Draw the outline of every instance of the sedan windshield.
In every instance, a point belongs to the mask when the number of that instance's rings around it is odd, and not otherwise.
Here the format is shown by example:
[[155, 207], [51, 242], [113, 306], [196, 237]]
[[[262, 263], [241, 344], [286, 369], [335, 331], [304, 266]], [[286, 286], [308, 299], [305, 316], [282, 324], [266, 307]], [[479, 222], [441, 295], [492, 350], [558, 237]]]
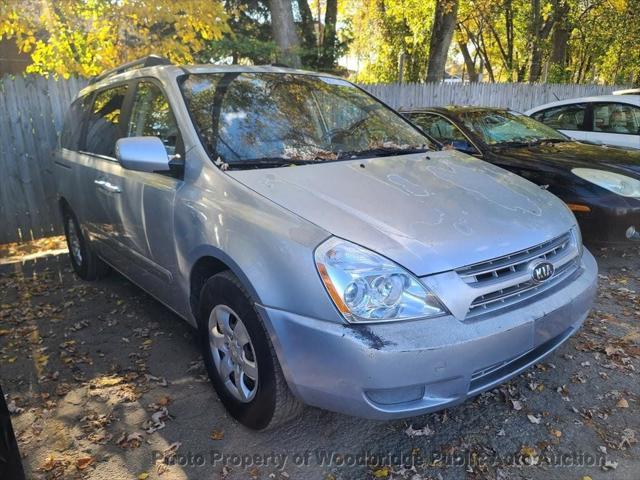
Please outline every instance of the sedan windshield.
[[224, 164], [226, 168], [263, 168], [294, 164], [299, 164], [420, 152], [428, 149], [429, 140], [402, 117], [349, 82], [331, 77], [299, 74], [233, 72], [229, 73], [191, 74], [182, 82], [181, 87], [196, 128], [208, 152], [219, 165]]
[[569, 139], [559, 132], [521, 113], [502, 111], [475, 111], [471, 110], [458, 114], [467, 128], [476, 133], [487, 145], [528, 145], [537, 143], [566, 141]]

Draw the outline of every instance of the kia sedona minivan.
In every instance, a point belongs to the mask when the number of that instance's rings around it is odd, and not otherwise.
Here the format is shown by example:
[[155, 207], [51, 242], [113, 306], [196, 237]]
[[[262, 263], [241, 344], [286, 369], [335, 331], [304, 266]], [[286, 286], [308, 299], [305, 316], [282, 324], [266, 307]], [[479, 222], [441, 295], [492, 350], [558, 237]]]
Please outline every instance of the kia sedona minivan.
[[68, 113], [55, 162], [58, 193], [73, 268], [82, 279], [92, 280], [113, 268], [197, 328], [208, 373], [220, 400], [237, 420], [254, 430], [275, 426], [297, 415], [305, 404], [357, 416], [384, 419], [414, 416], [455, 405], [516, 375], [557, 348], [578, 329], [588, 313], [596, 291], [597, 265], [583, 245], [573, 213], [554, 195], [509, 172], [457, 151], [435, 151], [431, 140], [399, 114], [353, 84], [335, 76], [272, 66], [177, 66], [155, 56], [104, 73], [79, 93]]

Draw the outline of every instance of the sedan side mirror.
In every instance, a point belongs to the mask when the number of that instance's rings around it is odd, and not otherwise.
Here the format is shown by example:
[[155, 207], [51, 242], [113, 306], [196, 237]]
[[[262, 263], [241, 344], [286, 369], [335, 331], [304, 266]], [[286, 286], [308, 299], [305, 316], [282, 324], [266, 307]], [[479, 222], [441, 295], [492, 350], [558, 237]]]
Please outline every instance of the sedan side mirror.
[[160, 139], [156, 137], [129, 137], [117, 139], [115, 151], [117, 159], [124, 168], [137, 171], [146, 172], [158, 172], [170, 170], [170, 160], [164, 145]]

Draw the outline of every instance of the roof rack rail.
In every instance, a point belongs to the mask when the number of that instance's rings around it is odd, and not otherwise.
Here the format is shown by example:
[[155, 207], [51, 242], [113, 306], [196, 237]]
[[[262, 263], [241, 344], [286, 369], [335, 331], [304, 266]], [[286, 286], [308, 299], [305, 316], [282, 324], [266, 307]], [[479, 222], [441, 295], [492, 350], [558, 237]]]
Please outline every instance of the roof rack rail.
[[161, 65], [171, 65], [172, 63], [168, 58], [153, 54], [142, 58], [129, 62], [117, 67], [105, 71], [90, 80], [90, 85], [108, 77], [117, 74], [136, 68], [140, 68]]

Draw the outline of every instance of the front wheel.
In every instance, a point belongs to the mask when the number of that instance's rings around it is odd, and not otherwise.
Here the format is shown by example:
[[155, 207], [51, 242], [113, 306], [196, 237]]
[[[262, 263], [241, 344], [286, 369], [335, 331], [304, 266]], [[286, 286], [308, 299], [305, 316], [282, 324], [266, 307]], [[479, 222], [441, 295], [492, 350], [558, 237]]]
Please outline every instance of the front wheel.
[[93, 252], [89, 243], [81, 231], [79, 224], [75, 216], [69, 209], [65, 209], [63, 217], [67, 245], [68, 247], [70, 261], [74, 270], [79, 277], [85, 280], [93, 280], [101, 277], [108, 273], [109, 269], [107, 265]]
[[274, 427], [284, 423], [298, 415], [303, 407], [291, 393], [286, 383], [274, 350], [267, 333], [253, 306], [250, 296], [238, 279], [230, 272], [226, 271], [209, 278], [201, 291], [199, 325], [203, 356], [208, 373], [221, 401], [233, 417], [245, 426], [257, 430]]

